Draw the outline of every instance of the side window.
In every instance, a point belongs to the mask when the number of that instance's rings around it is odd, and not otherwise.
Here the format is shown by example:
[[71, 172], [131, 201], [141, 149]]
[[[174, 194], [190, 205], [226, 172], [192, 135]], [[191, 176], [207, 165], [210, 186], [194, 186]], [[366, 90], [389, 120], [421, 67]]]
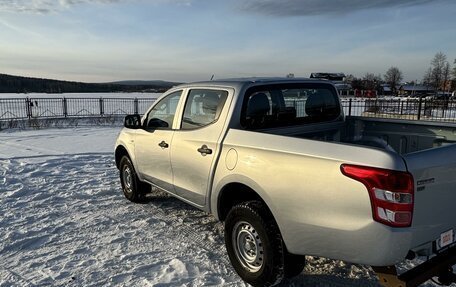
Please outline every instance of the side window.
[[181, 128], [183, 130], [191, 130], [209, 125], [217, 121], [226, 100], [228, 93], [227, 91], [219, 90], [210, 90], [196, 89], [190, 91], [185, 105]]
[[178, 91], [171, 94], [160, 100], [149, 113], [146, 119], [145, 124], [145, 128], [164, 129], [171, 129], [173, 125], [174, 120], [174, 116], [176, 112], [177, 106], [182, 93], [182, 91]]
[[340, 118], [341, 112], [337, 93], [333, 86], [319, 83], [299, 84], [290, 83], [281, 85], [259, 86], [246, 92], [241, 118], [241, 124], [248, 129], [258, 129], [296, 125], [310, 123], [316, 123], [330, 121]]

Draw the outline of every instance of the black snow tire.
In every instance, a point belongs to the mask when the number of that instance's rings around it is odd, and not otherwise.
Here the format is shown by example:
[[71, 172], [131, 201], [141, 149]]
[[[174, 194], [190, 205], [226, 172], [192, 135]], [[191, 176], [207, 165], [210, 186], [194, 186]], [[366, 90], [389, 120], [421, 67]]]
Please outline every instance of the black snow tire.
[[148, 184], [140, 181], [137, 175], [133, 165], [129, 157], [124, 155], [121, 159], [119, 167], [120, 175], [120, 179], [122, 187], [123, 192], [126, 198], [131, 201], [137, 203], [144, 203], [148, 201], [146, 196], [151, 190], [151, 186]]
[[[229, 212], [225, 221], [225, 243], [228, 255], [235, 270], [242, 279], [253, 286], [273, 286], [281, 282], [284, 277], [284, 256], [286, 251], [281, 234], [272, 215], [265, 205], [259, 201], [248, 201], [234, 206]], [[249, 259], [255, 258], [253, 264]]]
[[285, 278], [292, 278], [302, 273], [306, 263], [305, 256], [300, 255], [296, 255], [286, 252], [284, 259], [285, 260], [284, 275]]

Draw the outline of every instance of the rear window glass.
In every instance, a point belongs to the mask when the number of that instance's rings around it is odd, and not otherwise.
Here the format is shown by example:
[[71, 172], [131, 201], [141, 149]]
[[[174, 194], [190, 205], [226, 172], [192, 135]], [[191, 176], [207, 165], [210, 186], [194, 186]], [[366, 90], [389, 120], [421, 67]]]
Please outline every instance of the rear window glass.
[[247, 91], [243, 106], [241, 118], [241, 124], [248, 129], [256, 129], [285, 126], [331, 121], [340, 117], [340, 106], [338, 96], [333, 86], [325, 84], [287, 84], [285, 85], [276, 85], [253, 87]]

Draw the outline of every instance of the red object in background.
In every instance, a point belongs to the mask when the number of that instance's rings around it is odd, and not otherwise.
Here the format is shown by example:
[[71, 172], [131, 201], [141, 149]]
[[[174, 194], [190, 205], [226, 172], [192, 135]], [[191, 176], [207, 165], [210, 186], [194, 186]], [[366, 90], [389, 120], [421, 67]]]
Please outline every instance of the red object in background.
[[371, 98], [375, 98], [377, 95], [376, 91], [374, 90], [368, 90], [367, 93], [367, 97]]
[[377, 91], [373, 90], [361, 90], [355, 89], [354, 96], [355, 94], [355, 97], [375, 98], [377, 97]]

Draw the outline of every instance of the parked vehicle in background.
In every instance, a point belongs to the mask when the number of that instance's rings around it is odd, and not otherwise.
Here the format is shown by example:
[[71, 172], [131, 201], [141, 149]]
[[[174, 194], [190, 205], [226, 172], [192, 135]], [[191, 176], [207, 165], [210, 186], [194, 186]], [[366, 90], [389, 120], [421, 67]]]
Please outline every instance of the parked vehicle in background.
[[[299, 79], [262, 79], [254, 78], [194, 83], [175, 87], [160, 98], [142, 118], [137, 115], [128, 116], [116, 143], [115, 156], [124, 195], [133, 202], [144, 202], [153, 186], [213, 215], [225, 223], [225, 240], [228, 256], [236, 271], [245, 281], [254, 286], [271, 286], [301, 273], [305, 265], [305, 255], [314, 255], [374, 266], [383, 284], [390, 286], [415, 286], [436, 275], [444, 285], [456, 281], [450, 266], [456, 263], [456, 210], [453, 205], [456, 200], [456, 126], [449, 124], [442, 126], [426, 123], [344, 116], [335, 86], [327, 81]], [[398, 277], [394, 264], [417, 255], [438, 256]]]

